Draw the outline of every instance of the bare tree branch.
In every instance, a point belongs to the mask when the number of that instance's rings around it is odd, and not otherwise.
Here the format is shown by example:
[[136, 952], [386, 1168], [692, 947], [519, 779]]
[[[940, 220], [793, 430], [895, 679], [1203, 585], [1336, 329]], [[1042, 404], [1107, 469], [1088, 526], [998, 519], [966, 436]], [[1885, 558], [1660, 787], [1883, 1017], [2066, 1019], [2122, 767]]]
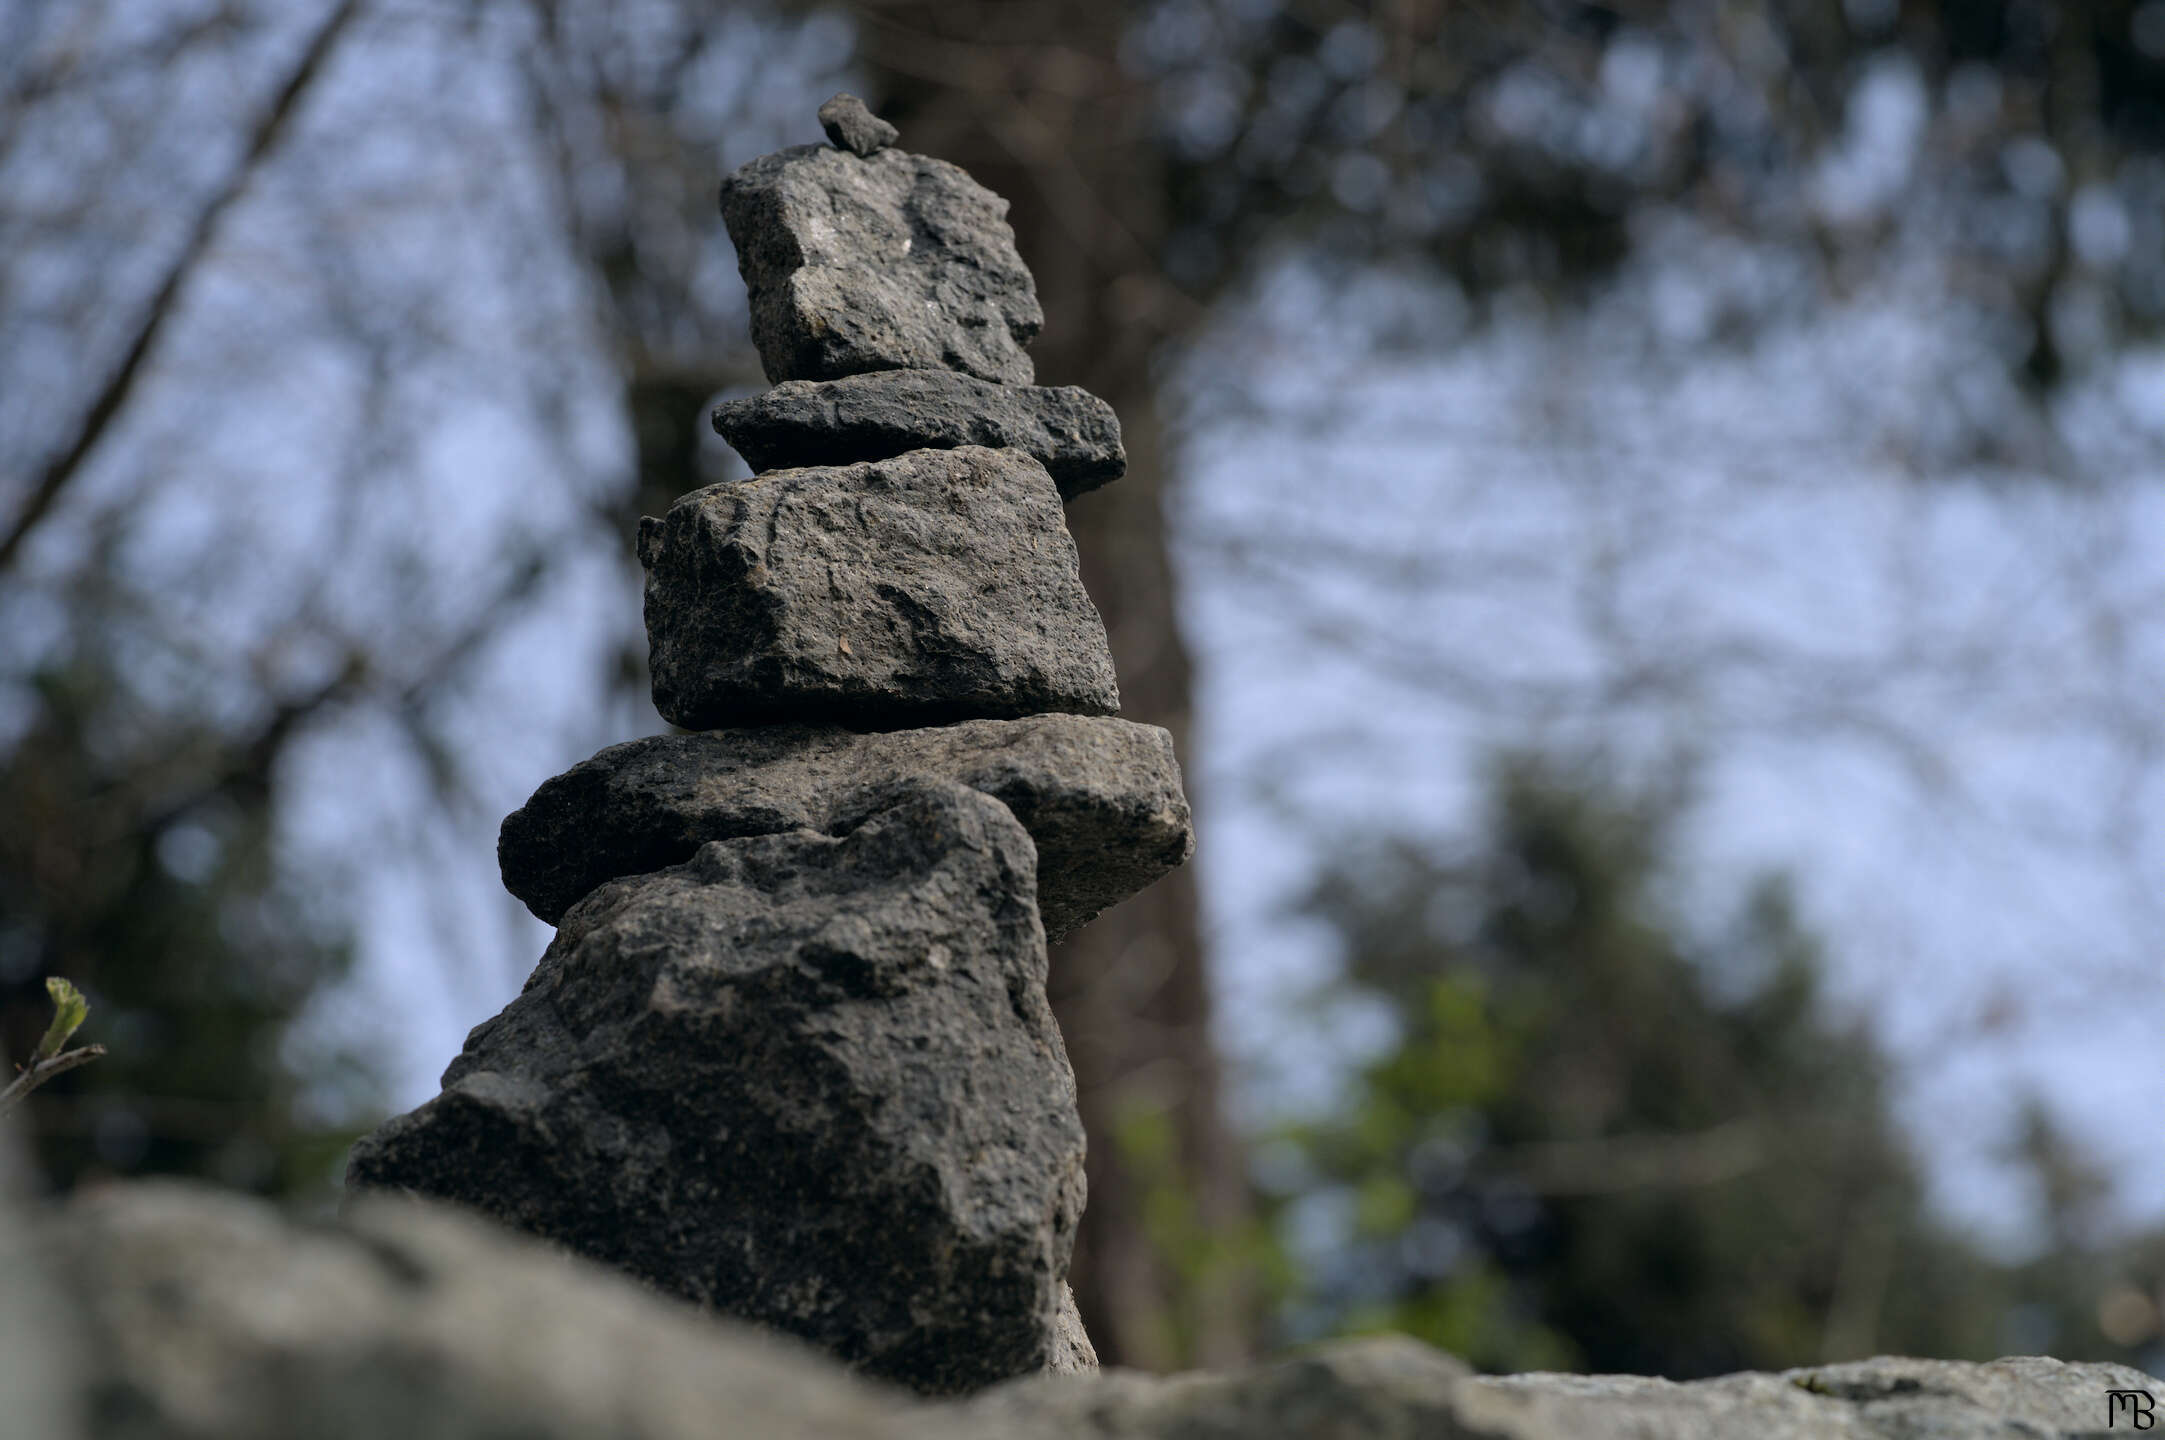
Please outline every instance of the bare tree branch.
[[55, 1006], [54, 1016], [31, 1057], [31, 1061], [5, 1089], [0, 1089], [0, 1117], [15, 1109], [37, 1086], [107, 1053], [102, 1045], [92, 1045], [65, 1052], [61, 1049], [87, 1018], [90, 1006], [80, 991], [64, 978], [49, 977], [45, 987]]
[[[236, 5], [226, 2], [213, 11], [184, 20], [177, 28], [150, 41], [131, 45], [104, 58], [94, 69], [86, 71], [79, 50], [70, 48], [19, 75], [5, 95], [5, 114], [0, 119], [0, 158], [12, 151], [21, 122], [36, 104], [64, 90], [88, 84], [100, 85], [169, 67], [198, 45], [227, 36], [243, 27], [245, 17]], [[29, 43], [19, 35], [0, 39], [0, 45]], [[33, 30], [25, 10], [23, 31]]]
[[241, 194], [278, 142], [336, 42], [360, 10], [363, 0], [342, 0], [308, 44], [283, 86], [255, 123], [248, 148], [230, 176], [198, 213], [190, 235], [150, 302], [128, 348], [85, 413], [72, 440], [49, 462], [0, 543], [0, 571], [11, 564], [24, 541], [80, 470], [132, 394], [146, 359], [175, 307], [180, 292], [207, 249], [220, 219]]
[[105, 1055], [106, 1047], [101, 1044], [94, 1044], [63, 1053], [34, 1063], [22, 1071], [0, 1094], [0, 1116], [4, 1116], [21, 1104], [33, 1090], [58, 1076]]
[[1640, 1189], [1689, 1188], [1724, 1183], [1760, 1167], [1768, 1158], [1766, 1138], [1758, 1121], [1746, 1119], [1691, 1133], [1622, 1135], [1589, 1140], [1540, 1142], [1494, 1149], [1485, 1158], [1484, 1171], [1525, 1184], [1537, 1194], [1552, 1196], [1606, 1195]]

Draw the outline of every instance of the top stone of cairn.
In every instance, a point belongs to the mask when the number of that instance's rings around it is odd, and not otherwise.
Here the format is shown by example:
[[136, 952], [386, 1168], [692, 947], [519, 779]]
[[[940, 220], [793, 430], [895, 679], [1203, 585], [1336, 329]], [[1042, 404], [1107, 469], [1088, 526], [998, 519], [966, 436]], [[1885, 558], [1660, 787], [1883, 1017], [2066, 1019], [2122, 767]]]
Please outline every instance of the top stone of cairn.
[[1024, 350], [1044, 321], [1031, 276], [1017, 252], [1005, 202], [954, 164], [885, 147], [895, 132], [851, 97], [839, 95], [822, 107], [821, 120], [838, 146], [796, 146], [751, 161], [723, 181], [720, 205], [750, 297], [752, 335], [770, 382], [835, 379], [871, 371], [905, 369], [951, 370], [1006, 384], [1029, 385], [1035, 372]]
[[820, 107], [817, 118], [833, 144], [862, 157], [867, 157], [893, 144], [900, 136], [893, 125], [873, 115], [860, 97], [841, 91]]

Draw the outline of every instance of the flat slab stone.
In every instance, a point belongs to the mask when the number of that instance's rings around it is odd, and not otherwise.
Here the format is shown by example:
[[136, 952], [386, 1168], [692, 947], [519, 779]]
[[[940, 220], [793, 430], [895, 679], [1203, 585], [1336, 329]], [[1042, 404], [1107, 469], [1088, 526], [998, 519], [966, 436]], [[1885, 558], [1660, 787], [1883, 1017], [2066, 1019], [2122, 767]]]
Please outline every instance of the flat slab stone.
[[678, 499], [665, 519], [644, 519], [639, 536], [654, 702], [665, 719], [688, 730], [795, 720], [884, 728], [1051, 712], [1116, 713], [1119, 695], [1102, 622], [1083, 588], [1057, 490], [1043, 466], [1017, 450], [921, 450], [869, 464], [784, 470], [703, 488]]
[[723, 403], [712, 412], [713, 427], [757, 471], [794, 466], [841, 464], [885, 458], [922, 448], [948, 449], [966, 445], [1022, 449], [1046, 468], [1067, 500], [1121, 477], [1127, 465], [1118, 420], [1110, 405], [1079, 387], [1007, 386], [948, 371], [893, 369], [829, 381], [789, 381], [756, 396]]
[[866, 156], [827, 146], [800, 146], [752, 160], [723, 181], [720, 207], [750, 294], [751, 332], [769, 380], [823, 379], [896, 368], [949, 369], [1004, 383], [1029, 385], [1035, 374], [1025, 349], [1043, 324], [1043, 314], [1006, 217], [1008, 204], [951, 163], [888, 148]]
[[497, 847], [504, 884], [541, 919], [555, 925], [578, 900], [608, 880], [678, 865], [709, 841], [796, 829], [827, 830], [866, 784], [883, 785], [914, 775], [954, 782], [1001, 800], [1035, 842], [1038, 904], [1049, 940], [1057, 940], [1186, 860], [1193, 848], [1190, 814], [1168, 732], [1116, 718], [1045, 715], [1013, 720], [975, 720], [946, 727], [866, 734], [836, 728], [788, 725], [658, 736], [612, 746], [544, 784], [503, 822]]
[[353, 1150], [348, 1186], [398, 1188], [460, 1203], [632, 1274], [666, 1293], [800, 1336], [868, 1373], [930, 1393], [966, 1393], [1004, 1378], [1083, 1364], [1067, 1327], [1065, 1277], [1084, 1196], [1084, 1137], [1068, 1062], [1044, 990], [1047, 961], [1036, 905], [1034, 845], [1003, 804], [959, 785], [916, 782], [892, 787], [844, 833], [792, 832], [705, 844], [686, 865], [602, 886], [572, 910], [518, 999], [472, 1032], [435, 1099], [366, 1136]]

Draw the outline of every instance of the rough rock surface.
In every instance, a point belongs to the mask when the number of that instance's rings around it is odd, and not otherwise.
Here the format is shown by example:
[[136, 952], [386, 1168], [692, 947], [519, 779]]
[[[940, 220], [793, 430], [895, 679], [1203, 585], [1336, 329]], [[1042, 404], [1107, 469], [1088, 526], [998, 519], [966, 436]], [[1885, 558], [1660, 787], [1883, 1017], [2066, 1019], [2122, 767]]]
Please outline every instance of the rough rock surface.
[[1053, 1340], [1045, 1369], [1046, 1374], [1056, 1376], [1085, 1376], [1098, 1374], [1100, 1367], [1099, 1359], [1086, 1330], [1071, 1288], [1063, 1281]]
[[870, 1373], [934, 1393], [961, 1393], [1059, 1360], [1065, 1273], [1083, 1198], [1083, 1136], [1065, 1053], [1043, 989], [1046, 963], [1029, 836], [1001, 803], [956, 784], [914, 782], [860, 793], [860, 818], [833, 836], [802, 830], [704, 845], [687, 865], [603, 886], [571, 911], [519, 999], [472, 1033], [435, 1099], [368, 1136], [352, 1152], [350, 1185], [404, 1188], [462, 1203], [627, 1271], [666, 1292], [799, 1335]]
[[[65, 1268], [92, 1325], [76, 1354], [95, 1371], [97, 1440], [371, 1440], [712, 1440], [1157, 1440], [1869, 1440], [2063, 1440], [2135, 1433], [2124, 1409], [2108, 1427], [2107, 1390], [2129, 1388], [2165, 1403], [2165, 1384], [2124, 1367], [2021, 1358], [1974, 1364], [1886, 1358], [1768, 1375], [1749, 1374], [1681, 1385], [1635, 1377], [1546, 1375], [1473, 1377], [1459, 1361], [1397, 1336], [1343, 1342], [1242, 1372], [1157, 1378], [1126, 1372], [1015, 1381], [968, 1401], [931, 1404], [858, 1378], [804, 1347], [667, 1301], [617, 1275], [438, 1206], [363, 1196], [339, 1225], [296, 1225], [259, 1200], [197, 1186], [153, 1181], [85, 1191], [39, 1235], [38, 1252]], [[74, 1440], [67, 1429], [28, 1428], [23, 1409], [0, 1409], [0, 1433]], [[10, 1408], [34, 1392], [7, 1390]]]
[[1884, 1358], [1770, 1374], [1744, 1374], [1682, 1384], [1644, 1377], [1541, 1374], [1474, 1377], [1460, 1361], [1401, 1336], [1339, 1342], [1243, 1373], [1152, 1378], [1116, 1371], [1089, 1380], [1037, 1379], [1004, 1386], [961, 1407], [952, 1433], [1147, 1440], [1280, 1440], [1324, 1436], [1387, 1440], [1894, 1440], [2073, 1440], [2107, 1434], [2107, 1390], [2132, 1387], [2165, 1401], [2165, 1383], [2125, 1367], [2022, 1357], [1983, 1364]]
[[867, 373], [832, 381], [791, 381], [754, 396], [724, 403], [712, 412], [713, 427], [757, 472], [791, 466], [840, 464], [885, 458], [916, 449], [974, 445], [1022, 449], [1046, 467], [1066, 500], [1118, 479], [1127, 465], [1117, 418], [1109, 404], [1078, 387], [1005, 386], [946, 370], [894, 370]]
[[1007, 203], [947, 162], [886, 148], [868, 157], [825, 146], [803, 146], [756, 158], [723, 181], [720, 205], [750, 297], [752, 336], [769, 380], [831, 379], [867, 371], [909, 368], [957, 370], [1001, 383], [1028, 385], [1035, 375], [1025, 349], [1043, 324], [1042, 310], [1007, 223]]
[[1308, 1440], [1309, 1436], [1369, 1440], [1455, 1440], [1478, 1435], [1493, 1440], [1521, 1433], [1461, 1425], [1457, 1402], [1472, 1373], [1462, 1361], [1401, 1336], [1329, 1344], [1299, 1356], [1237, 1372], [1152, 1376], [1130, 1371], [1109, 1371], [1082, 1381], [1055, 1376], [1013, 1382], [953, 1407], [952, 1435], [1063, 1440]]
[[681, 864], [706, 842], [793, 829], [827, 830], [837, 806], [861, 786], [917, 775], [960, 783], [1002, 801], [1029, 832], [1036, 846], [1038, 903], [1049, 941], [1058, 939], [1184, 861], [1193, 849], [1190, 817], [1169, 735], [1164, 730], [1111, 717], [1044, 715], [1015, 720], [976, 720], [945, 727], [865, 734], [829, 727], [787, 725], [652, 737], [612, 746], [549, 781], [502, 823], [498, 851], [505, 888], [554, 925], [572, 905], [605, 881]]
[[[384, 1196], [361, 1198], [339, 1225], [296, 1225], [256, 1198], [174, 1181], [105, 1186], [79, 1196], [46, 1237], [68, 1264], [92, 1323], [102, 1440], [709, 1440], [720, 1434], [767, 1440], [882, 1440], [913, 1407], [907, 1396], [850, 1378], [808, 1348], [652, 1295], [624, 1278], [447, 1208]], [[0, 1434], [46, 1440], [46, 1430], [8, 1428], [12, 1417], [0, 1406]]]
[[1016, 450], [922, 450], [869, 464], [781, 471], [706, 487], [680, 498], [664, 519], [642, 521], [638, 547], [647, 570], [645, 611], [655, 705], [668, 720], [686, 730], [793, 720], [889, 728], [967, 718], [1118, 711], [1118, 692], [1103, 625], [1083, 586], [1056, 490], [1042, 466]]
[[1503, 1435], [1533, 1437], [1573, 1435], [1599, 1440], [1655, 1435], [1683, 1440], [1741, 1437], [1794, 1440], [1823, 1436], [1879, 1440], [1987, 1440], [2026, 1440], [2037, 1436], [2088, 1437], [2107, 1431], [2108, 1389], [2135, 1388], [2165, 1400], [2165, 1383], [2124, 1366], [2070, 1363], [2039, 1357], [2007, 1358], [1983, 1364], [1885, 1357], [1770, 1374], [1750, 1373], [1682, 1384], [1647, 1377], [1543, 1375], [1485, 1378], [1463, 1385], [1457, 1404], [1461, 1425]]
[[817, 117], [832, 143], [861, 157], [869, 156], [893, 144], [900, 136], [893, 125], [873, 115], [860, 97], [842, 91], [819, 107]]

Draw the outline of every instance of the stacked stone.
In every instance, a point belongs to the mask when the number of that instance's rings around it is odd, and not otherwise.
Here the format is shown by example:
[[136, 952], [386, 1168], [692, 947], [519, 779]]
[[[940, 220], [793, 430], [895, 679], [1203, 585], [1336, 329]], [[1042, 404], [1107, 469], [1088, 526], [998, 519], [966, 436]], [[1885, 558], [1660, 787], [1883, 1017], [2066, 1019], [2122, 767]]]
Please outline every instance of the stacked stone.
[[1082, 587], [1062, 500], [1117, 477], [1125, 466], [1116, 418], [1085, 391], [1036, 387], [1025, 351], [1042, 318], [999, 200], [951, 164], [890, 149], [895, 132], [845, 95], [819, 112], [835, 147], [801, 146], [750, 162], [724, 183], [721, 204], [751, 296], [753, 336], [774, 389], [716, 410], [713, 423], [761, 474], [693, 491], [640, 529], [655, 704], [682, 733], [615, 745], [546, 784], [503, 824], [499, 852], [506, 887], [559, 931], [519, 998], [471, 1033], [437, 1097], [356, 1145], [348, 1182], [449, 1198], [630, 1272], [662, 1291], [806, 1337], [866, 1371], [931, 1393], [959, 1393], [1030, 1371], [1095, 1368], [1064, 1279], [1083, 1196], [1083, 1138], [1071, 1071], [1045, 995], [1046, 945], [1186, 859], [1193, 837], [1168, 734], [1123, 720], [1103, 625]]

